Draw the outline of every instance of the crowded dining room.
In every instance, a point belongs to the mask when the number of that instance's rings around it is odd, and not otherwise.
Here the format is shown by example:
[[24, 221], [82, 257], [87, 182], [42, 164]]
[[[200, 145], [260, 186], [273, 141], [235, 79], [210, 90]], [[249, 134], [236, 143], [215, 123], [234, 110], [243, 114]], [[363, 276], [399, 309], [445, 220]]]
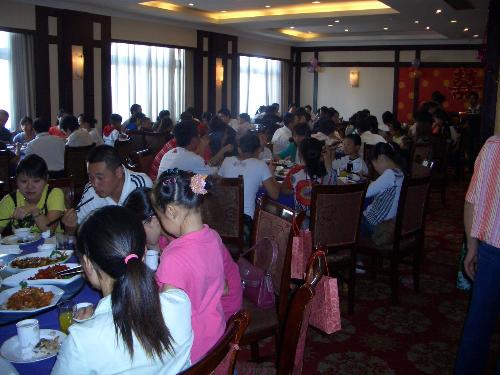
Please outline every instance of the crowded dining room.
[[177, 375], [398, 375], [500, 375], [500, 0], [492, 0], [30, 0], [0, 0], [0, 204], [0, 375]]

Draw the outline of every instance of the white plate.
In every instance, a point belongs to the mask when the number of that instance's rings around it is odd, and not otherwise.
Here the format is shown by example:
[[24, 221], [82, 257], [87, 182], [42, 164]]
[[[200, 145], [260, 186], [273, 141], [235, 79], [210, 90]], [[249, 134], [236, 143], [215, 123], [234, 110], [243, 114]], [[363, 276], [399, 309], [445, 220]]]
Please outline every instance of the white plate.
[[85, 319], [76, 319], [73, 315], [73, 321], [80, 323], [93, 319], [95, 316], [95, 308], [93, 303], [87, 302], [82, 302], [75, 305], [75, 306], [77, 310], [88, 306], [93, 306], [94, 308], [94, 313], [89, 317]]
[[[1, 355], [9, 361], [15, 363], [28, 363], [35, 362], [50, 358], [57, 355], [58, 350], [49, 352], [40, 352], [36, 353], [34, 348], [31, 356], [26, 358], [21, 355], [21, 349], [19, 346], [18, 338], [17, 335], [10, 338], [4, 342], [0, 350]], [[40, 329], [40, 338], [50, 339], [54, 339], [55, 337], [59, 337], [59, 342], [62, 343], [66, 337], [64, 333], [57, 330], [47, 329]]]
[[[18, 259], [21, 259], [33, 257], [49, 257], [52, 252], [50, 251], [43, 251], [32, 253], [17, 257], [10, 262], [9, 263], [6, 270], [11, 273], [17, 273], [32, 269], [37, 270], [46, 266], [39, 267], [35, 268], [24, 268], [22, 269], [14, 267], [11, 266], [12, 262]], [[61, 252], [65, 252], [67, 255], [65, 259], [54, 264], [67, 262], [70, 257], [72, 256], [73, 252], [73, 251], [66, 250], [62, 250]]]
[[49, 305], [37, 309], [23, 310], [14, 310], [6, 309], [5, 306], [9, 297], [21, 289], [21, 287], [10, 288], [0, 292], [0, 313], [5, 314], [30, 314], [44, 310], [55, 306], [62, 296], [63, 296], [64, 292], [63, 290], [53, 285], [37, 285], [36, 288], [42, 288], [46, 292], [51, 291], [54, 295]]
[[4, 238], [1, 240], [1, 244], [8, 245], [28, 245], [37, 241], [41, 238], [39, 233], [30, 233], [26, 242], [19, 243], [17, 242], [19, 238], [18, 236], [14, 235], [8, 236]]
[[[28, 269], [24, 271], [14, 274], [8, 277], [3, 280], [4, 285], [11, 287], [19, 286], [19, 282], [26, 281], [28, 285], [54, 285], [63, 286], [67, 285], [80, 278], [81, 278], [81, 274], [74, 275], [73, 277], [66, 279], [47, 279], [27, 280], [31, 277], [38, 273], [38, 271], [55, 265], [51, 265], [36, 269]], [[66, 263], [65, 265], [71, 268], [77, 267], [80, 264], [74, 263]]]
[[10, 364], [7, 360], [0, 357], [0, 374], [7, 375], [19, 375], [18, 371]]

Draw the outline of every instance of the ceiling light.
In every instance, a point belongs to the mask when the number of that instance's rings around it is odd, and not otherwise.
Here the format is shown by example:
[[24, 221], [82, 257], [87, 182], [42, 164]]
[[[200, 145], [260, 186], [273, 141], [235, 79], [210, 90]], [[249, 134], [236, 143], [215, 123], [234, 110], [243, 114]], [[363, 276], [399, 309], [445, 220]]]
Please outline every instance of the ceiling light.
[[478, 34], [474, 34], [473, 37], [473, 38], [477, 38], [480, 36]]
[[292, 29], [296, 28], [293, 26], [288, 27], [291, 29]]
[[326, 26], [330, 27], [333, 27], [333, 24], [329, 24]]
[[309, 34], [313, 33], [311, 32], [313, 31], [308, 31]]
[[389, 28], [387, 27], [382, 28], [387, 31]]
[[419, 24], [419, 20], [415, 20], [414, 22], [415, 24]]
[[283, 34], [294, 37], [304, 39], [311, 39], [320, 37], [320, 34], [314, 33], [304, 32], [297, 30], [292, 30], [288, 29], [284, 28], [286, 29], [278, 29], [277, 31]]
[[193, 3], [189, 3], [188, 6], [192, 7], [195, 5]]
[[322, 2], [318, 1], [312, 1], [313, 4], [319, 4]]
[[443, 11], [440, 9], [436, 9], [435, 13], [438, 14], [439, 14]]
[[469, 31], [469, 27], [468, 29], [467, 27], [462, 30], [465, 32]]
[[457, 20], [450, 20], [450, 23], [457, 23]]
[[339, 23], [341, 21], [337, 19], [333, 21], [336, 23]]
[[265, 5], [265, 8], [270, 8], [272, 6], [268, 5]]
[[427, 25], [426, 30], [430, 30], [430, 26], [428, 26]]
[[348, 29], [346, 29], [343, 31], [347, 32], [350, 30]]
[[221, 13], [226, 13], [227, 11], [226, 10], [222, 10]]

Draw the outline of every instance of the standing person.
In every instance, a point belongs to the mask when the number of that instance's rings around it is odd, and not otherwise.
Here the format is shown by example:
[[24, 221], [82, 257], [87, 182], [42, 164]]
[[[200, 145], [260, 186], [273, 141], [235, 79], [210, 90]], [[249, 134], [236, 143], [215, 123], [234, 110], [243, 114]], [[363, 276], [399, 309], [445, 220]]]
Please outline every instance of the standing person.
[[278, 154], [287, 148], [292, 137], [292, 131], [293, 127], [297, 124], [297, 115], [294, 113], [286, 113], [283, 120], [283, 126], [275, 131], [272, 137], [271, 141], [273, 145], [273, 152], [275, 155]]
[[6, 110], [0, 109], [0, 141], [1, 141], [5, 143], [11, 143], [12, 141], [12, 134], [5, 126], [9, 118], [9, 114]]
[[29, 142], [26, 148], [25, 155], [28, 156], [32, 154], [36, 154], [43, 158], [47, 165], [49, 173], [49, 178], [57, 178], [64, 177], [64, 157], [66, 141], [65, 139], [58, 137], [49, 135], [48, 130], [49, 132], [50, 125], [49, 121], [41, 118], [38, 118], [34, 120], [33, 126], [36, 136], [31, 142]]
[[78, 122], [81, 128], [86, 130], [90, 135], [94, 143], [98, 146], [98, 145], [102, 145], [104, 142], [102, 137], [101, 136], [97, 131], [95, 127], [96, 126], [97, 120], [93, 118], [94, 117], [84, 114], [80, 114], [78, 117]]
[[142, 113], [142, 107], [138, 104], [133, 104], [130, 108], [130, 114], [131, 114], [130, 118], [123, 122], [122, 127], [122, 132], [126, 132], [124, 131], [128, 128], [129, 124], [134, 117], [135, 120], [135, 116], [139, 113]]
[[148, 176], [144, 173], [134, 172], [124, 167], [121, 162], [120, 156], [114, 147], [104, 145], [96, 147], [90, 151], [87, 157], [87, 168], [89, 179], [89, 183], [85, 186], [81, 202], [92, 200], [81, 207], [77, 213], [72, 209], [67, 211], [63, 219], [63, 223], [72, 230], [76, 229], [77, 223], [81, 223], [91, 212], [98, 208], [110, 205], [122, 205], [130, 193], [137, 188], [144, 187], [151, 187], [152, 183]]
[[57, 360], [52, 371], [52, 375], [81, 374], [163, 374], [174, 375], [190, 366], [190, 352], [193, 341], [193, 333], [189, 317], [191, 313], [189, 298], [184, 291], [174, 288], [159, 293], [154, 274], [143, 261], [145, 253], [145, 233], [140, 221], [133, 212], [123, 207], [114, 207], [108, 206], [95, 211], [81, 226], [77, 240], [77, 248], [87, 280], [96, 289], [100, 290], [103, 296], [92, 313], [85, 311], [79, 315], [79, 319], [93, 317], [81, 323], [73, 324], [69, 327], [69, 334], [62, 344]]
[[158, 218], [164, 230], [175, 237], [163, 251], [156, 274], [156, 278], [162, 292], [175, 287], [184, 290], [190, 298], [192, 307], [191, 318], [194, 335], [194, 340], [191, 352], [191, 361], [196, 364], [216, 343], [224, 333], [225, 327], [225, 316], [221, 300], [225, 287], [223, 252], [225, 248], [218, 233], [203, 223], [200, 209], [204, 195], [210, 191], [212, 186], [209, 177], [178, 170], [170, 170], [161, 174], [153, 189], [152, 201]]
[[71, 147], [81, 147], [93, 145], [94, 141], [89, 133], [84, 129], [79, 126], [79, 122], [75, 116], [68, 115], [63, 117], [59, 125], [62, 131], [64, 131], [67, 135], [67, 139], [66, 146]]
[[[455, 374], [485, 374], [491, 339], [500, 314], [500, 175], [500, 170], [497, 165], [500, 158], [500, 135], [495, 135], [488, 139], [481, 150], [475, 164], [473, 174], [465, 200], [464, 211], [464, 222], [468, 248], [464, 263], [465, 272], [474, 281], [469, 309], [463, 330], [455, 367]], [[500, 374], [500, 359], [496, 368], [496, 374]]]
[[119, 137], [121, 133], [121, 129], [122, 127], [121, 123], [123, 118], [118, 114], [111, 114], [110, 119], [110, 124], [106, 125], [103, 129], [103, 140], [105, 144], [110, 146], [114, 146], [115, 142]]
[[33, 129], [33, 121], [31, 117], [27, 116], [26, 116], [21, 119], [20, 124], [20, 125], [22, 132], [18, 133], [15, 137], [14, 135], [13, 143], [19, 143], [23, 144], [29, 142], [35, 138], [35, 133]]

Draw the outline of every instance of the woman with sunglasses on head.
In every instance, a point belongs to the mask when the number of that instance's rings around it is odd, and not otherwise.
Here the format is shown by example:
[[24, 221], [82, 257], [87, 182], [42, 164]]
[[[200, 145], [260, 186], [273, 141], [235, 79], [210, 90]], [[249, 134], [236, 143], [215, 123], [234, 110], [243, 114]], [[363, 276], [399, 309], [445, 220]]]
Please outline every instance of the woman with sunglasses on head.
[[90, 319], [70, 326], [68, 337], [64, 340], [51, 374], [176, 374], [190, 366], [190, 354], [193, 341], [193, 334], [191, 326], [191, 305], [188, 297], [184, 291], [174, 288], [160, 293], [153, 272], [143, 262], [146, 245], [146, 235], [140, 220], [131, 210], [118, 206], [107, 206], [96, 210], [81, 224], [77, 241], [77, 248], [87, 280], [95, 288], [101, 291], [103, 295]]

